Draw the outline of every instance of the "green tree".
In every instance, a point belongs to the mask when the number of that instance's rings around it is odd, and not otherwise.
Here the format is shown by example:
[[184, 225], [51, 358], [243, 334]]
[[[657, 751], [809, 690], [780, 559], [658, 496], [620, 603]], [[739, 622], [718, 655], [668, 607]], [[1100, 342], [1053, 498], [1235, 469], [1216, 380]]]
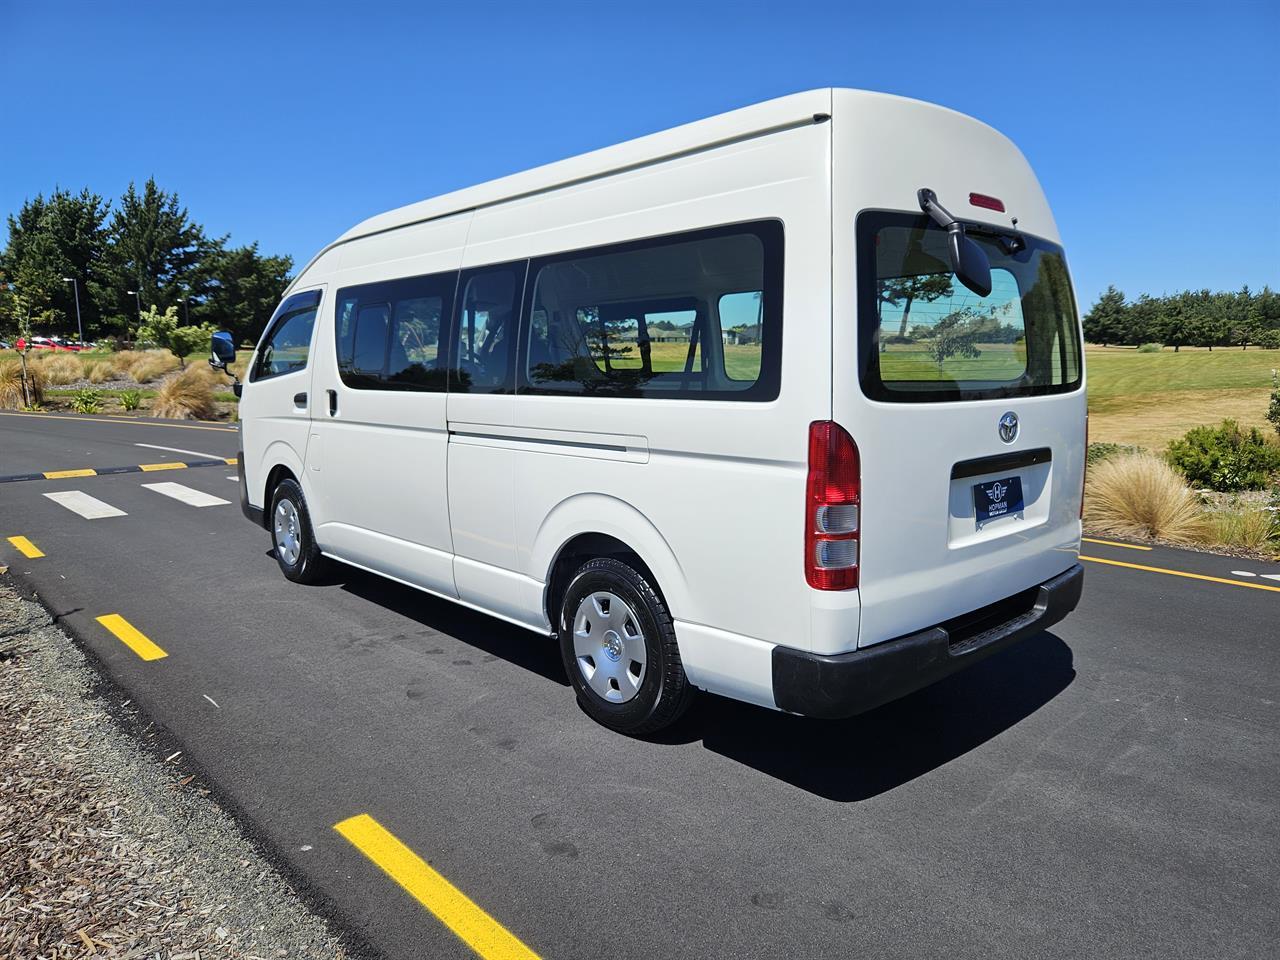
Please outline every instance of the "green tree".
[[66, 315], [54, 306], [54, 300], [63, 284], [63, 261], [56, 238], [49, 229], [48, 216], [49, 204], [41, 194], [26, 202], [17, 214], [8, 216], [9, 240], [0, 258], [0, 279], [11, 292], [2, 305], [6, 312], [4, 326], [15, 329], [21, 322], [29, 323], [37, 332], [63, 332], [59, 326]]
[[257, 341], [286, 289], [294, 262], [290, 256], [262, 256], [256, 242], [247, 246], [227, 249], [219, 245], [201, 263], [202, 282], [197, 285], [205, 291], [202, 300], [192, 308], [192, 317], [231, 332], [236, 342]]
[[215, 328], [207, 324], [180, 326], [177, 308], [169, 305], [162, 314], [154, 305], [143, 312], [136, 338], [141, 342], [152, 343], [173, 353], [179, 360], [180, 366], [185, 367], [185, 357], [207, 345]]
[[936, 364], [941, 368], [947, 359], [954, 356], [969, 358], [975, 358], [981, 355], [981, 350], [977, 347], [977, 343], [982, 334], [981, 317], [968, 308], [955, 311], [942, 318], [932, 329], [932, 339], [927, 342], [927, 351]]
[[135, 311], [135, 299], [126, 291], [137, 290], [142, 303], [165, 307], [175, 304], [183, 297], [201, 297], [209, 276], [200, 266], [223, 242], [207, 238], [202, 227], [191, 220], [176, 194], [161, 190], [153, 178], [148, 178], [140, 193], [132, 182], [118, 202], [110, 222], [112, 290], [116, 315], [128, 317]]
[[1164, 342], [1161, 338], [1163, 333], [1161, 325], [1160, 303], [1147, 294], [1143, 294], [1129, 306], [1129, 323], [1127, 332], [1123, 342], [1129, 345], [1139, 345], [1149, 342]]
[[915, 276], [883, 279], [879, 281], [877, 309], [882, 312], [884, 304], [903, 309], [897, 340], [905, 339], [907, 335], [910, 310], [914, 301], [931, 302], [953, 296], [952, 275], [940, 273]]
[[1083, 319], [1084, 334], [1087, 341], [1105, 346], [1109, 343], [1120, 343], [1125, 341], [1130, 324], [1129, 309], [1126, 304], [1124, 294], [1111, 284]]

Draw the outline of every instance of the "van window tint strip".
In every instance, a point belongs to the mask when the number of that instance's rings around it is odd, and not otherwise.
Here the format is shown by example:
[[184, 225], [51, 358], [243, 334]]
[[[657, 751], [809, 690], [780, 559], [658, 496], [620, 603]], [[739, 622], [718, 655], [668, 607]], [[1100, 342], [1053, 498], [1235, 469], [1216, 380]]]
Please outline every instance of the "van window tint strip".
[[777, 398], [781, 367], [783, 260], [783, 228], [779, 221], [769, 220], [696, 231], [539, 258], [530, 263], [519, 371], [520, 392], [592, 396], [765, 401]]
[[857, 221], [858, 365], [862, 390], [870, 399], [899, 402], [953, 401], [1019, 397], [1069, 392], [1080, 387], [1082, 366], [1079, 322], [1061, 247], [1019, 231], [1024, 246], [1017, 248], [995, 228], [981, 227], [968, 232], [986, 253], [991, 264], [992, 292], [981, 298], [964, 287], [950, 270], [946, 232], [924, 215], [871, 211], [860, 214]]
[[253, 382], [303, 370], [307, 365], [315, 320], [322, 293], [315, 289], [291, 296], [280, 305], [267, 326], [267, 331], [256, 353], [256, 358], [249, 379]]
[[458, 274], [450, 272], [342, 288], [337, 293], [335, 313], [335, 338], [339, 375], [346, 386], [356, 389], [405, 390], [428, 392], [444, 392], [447, 381], [446, 357], [447, 319], [451, 313]]

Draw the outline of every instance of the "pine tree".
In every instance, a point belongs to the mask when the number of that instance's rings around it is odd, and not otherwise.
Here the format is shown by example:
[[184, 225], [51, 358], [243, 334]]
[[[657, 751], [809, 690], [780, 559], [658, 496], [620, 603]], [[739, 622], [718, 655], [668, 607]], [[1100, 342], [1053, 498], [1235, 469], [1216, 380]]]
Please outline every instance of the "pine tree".
[[1119, 343], [1126, 339], [1125, 335], [1130, 326], [1129, 308], [1126, 304], [1124, 294], [1111, 284], [1084, 318], [1084, 334], [1087, 341], [1105, 346], [1109, 343]]

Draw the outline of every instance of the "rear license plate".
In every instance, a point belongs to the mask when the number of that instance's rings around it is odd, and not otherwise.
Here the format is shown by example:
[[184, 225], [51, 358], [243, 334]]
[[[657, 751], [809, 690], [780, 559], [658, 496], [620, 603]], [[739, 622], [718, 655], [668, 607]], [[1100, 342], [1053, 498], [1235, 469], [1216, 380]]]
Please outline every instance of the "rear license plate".
[[1020, 476], [1016, 476], [978, 484], [973, 486], [976, 524], [979, 528], [989, 521], [1003, 516], [1021, 514], [1024, 510], [1023, 494]]

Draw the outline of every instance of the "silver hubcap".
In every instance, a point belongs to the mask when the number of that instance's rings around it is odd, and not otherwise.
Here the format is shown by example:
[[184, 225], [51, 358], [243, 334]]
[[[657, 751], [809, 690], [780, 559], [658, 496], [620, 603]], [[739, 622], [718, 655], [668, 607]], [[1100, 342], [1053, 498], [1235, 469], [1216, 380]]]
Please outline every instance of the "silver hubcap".
[[282, 498], [277, 505], [274, 518], [274, 542], [277, 553], [289, 567], [297, 563], [300, 553], [300, 523], [297, 511], [293, 503], [286, 498]]
[[634, 612], [620, 597], [605, 591], [598, 591], [581, 600], [574, 617], [574, 647], [576, 664], [586, 684], [603, 699], [615, 703], [625, 703], [637, 695], [645, 676], [647, 655], [644, 637]]

